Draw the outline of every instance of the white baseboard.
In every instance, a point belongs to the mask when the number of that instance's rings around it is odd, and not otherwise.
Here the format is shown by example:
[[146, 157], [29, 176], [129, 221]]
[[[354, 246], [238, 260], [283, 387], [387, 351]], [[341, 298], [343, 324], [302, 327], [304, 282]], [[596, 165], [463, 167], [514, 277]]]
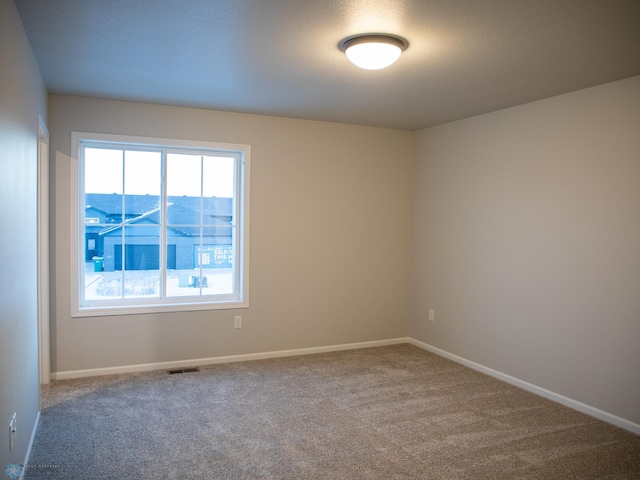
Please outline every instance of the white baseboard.
[[96, 376], [138, 372], [197, 366], [274, 358], [322, 353], [336, 351], [375, 347], [405, 343], [409, 343], [409, 337], [373, 341], [308, 348], [226, 356], [195, 359], [167, 362], [163, 362], [91, 369], [55, 372], [50, 373], [52, 380], [60, 380]]
[[408, 342], [413, 345], [481, 372], [503, 381], [569, 407], [573, 409], [607, 422], [640, 435], [640, 425], [604, 411], [527, 382], [482, 365], [466, 359], [415, 339], [409, 337]]
[[59, 380], [115, 374], [139, 372], [224, 363], [239, 362], [264, 359], [321, 353], [408, 343], [496, 378], [594, 417], [640, 435], [640, 425], [599, 409], [503, 373], [409, 337], [317, 347], [225, 356], [195, 359], [169, 362], [163, 362], [69, 371], [52, 372], [51, 376], [52, 380]]
[[39, 424], [40, 418], [40, 413], [38, 410], [36, 419], [33, 427], [28, 446], [26, 454], [24, 459], [23, 466], [21, 473], [18, 480], [23, 480], [27, 468], [28, 468], [30, 456]]

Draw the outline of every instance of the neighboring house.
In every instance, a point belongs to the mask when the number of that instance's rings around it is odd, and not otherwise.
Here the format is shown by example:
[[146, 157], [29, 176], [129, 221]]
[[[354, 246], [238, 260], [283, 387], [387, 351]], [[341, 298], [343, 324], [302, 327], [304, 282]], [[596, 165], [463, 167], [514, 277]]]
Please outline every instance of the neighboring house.
[[[85, 261], [90, 262], [96, 257], [104, 258], [103, 267], [105, 271], [122, 270], [124, 245], [124, 265], [126, 270], [154, 270], [160, 267], [159, 239], [160, 235], [160, 205], [158, 196], [147, 195], [91, 194], [85, 194]], [[171, 196], [167, 200], [167, 239], [166, 268], [171, 269], [216, 268], [231, 266], [232, 238], [232, 198]]]

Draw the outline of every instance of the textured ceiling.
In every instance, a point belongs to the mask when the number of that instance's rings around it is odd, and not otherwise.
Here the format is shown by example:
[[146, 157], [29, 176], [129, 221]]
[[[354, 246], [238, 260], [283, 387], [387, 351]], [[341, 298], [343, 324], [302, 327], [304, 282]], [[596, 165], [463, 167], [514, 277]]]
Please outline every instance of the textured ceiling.
[[[640, 74], [640, 0], [223, 0], [15, 0], [49, 92], [208, 108], [415, 130]], [[364, 71], [350, 64], [337, 46], [345, 36], [368, 32], [386, 32], [404, 37], [411, 43], [399, 61], [384, 71]]]

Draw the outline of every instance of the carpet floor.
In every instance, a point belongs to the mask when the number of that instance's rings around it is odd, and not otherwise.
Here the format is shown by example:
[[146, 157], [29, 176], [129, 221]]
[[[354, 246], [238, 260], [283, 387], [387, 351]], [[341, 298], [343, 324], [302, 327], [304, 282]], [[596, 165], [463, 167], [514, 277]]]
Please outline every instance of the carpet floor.
[[44, 388], [42, 413], [25, 479], [156, 479], [345, 479], [640, 479], [640, 436], [608, 424], [408, 344], [402, 345], [200, 367], [200, 372], [169, 375], [162, 371], [57, 381]]

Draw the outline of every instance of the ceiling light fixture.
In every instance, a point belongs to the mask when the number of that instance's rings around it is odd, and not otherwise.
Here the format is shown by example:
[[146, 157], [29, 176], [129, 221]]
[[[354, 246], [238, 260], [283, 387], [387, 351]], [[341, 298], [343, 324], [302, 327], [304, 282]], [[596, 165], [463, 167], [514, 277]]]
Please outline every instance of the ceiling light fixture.
[[345, 54], [352, 63], [361, 68], [371, 70], [376, 70], [385, 68], [394, 63], [408, 46], [408, 42], [404, 39], [397, 36], [385, 34], [361, 34], [348, 37], [340, 42], [339, 47]]

